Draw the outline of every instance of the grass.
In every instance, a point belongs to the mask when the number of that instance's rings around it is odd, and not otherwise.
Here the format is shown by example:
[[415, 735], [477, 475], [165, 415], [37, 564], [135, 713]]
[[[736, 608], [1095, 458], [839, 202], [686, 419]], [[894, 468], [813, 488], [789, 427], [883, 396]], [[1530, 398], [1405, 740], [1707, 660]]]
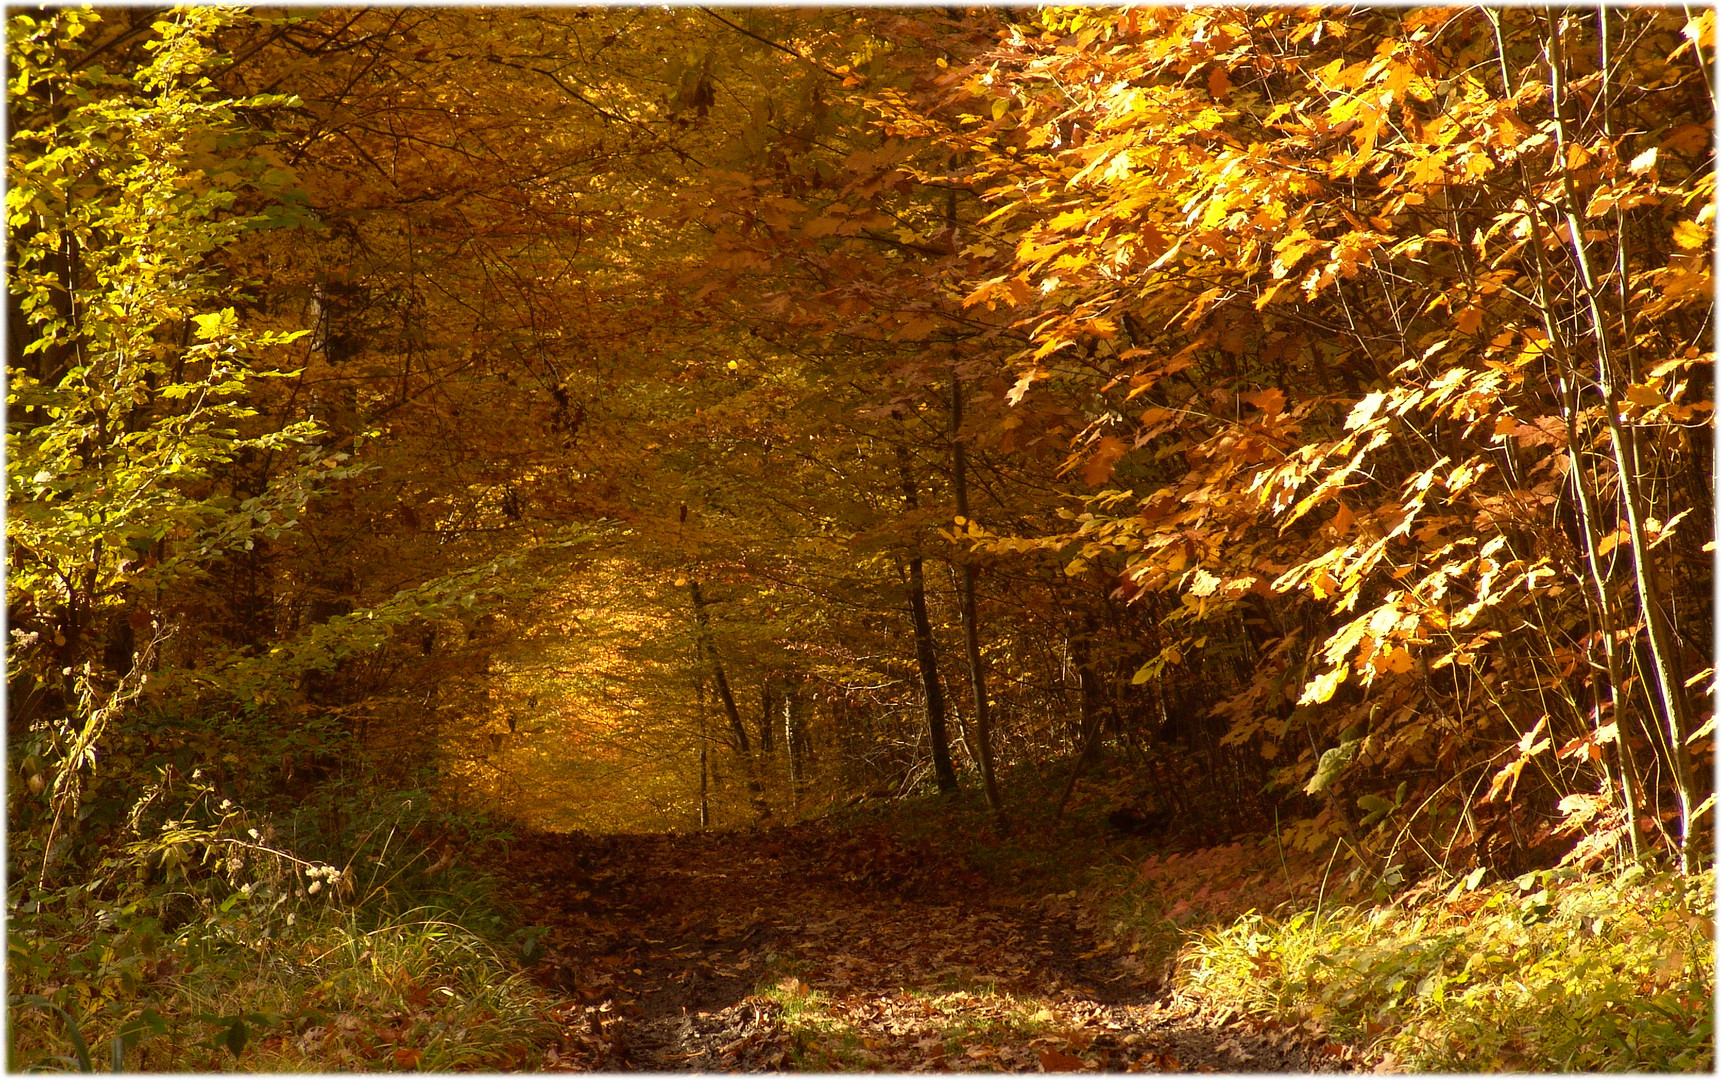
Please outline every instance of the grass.
[[541, 1017], [544, 1003], [489, 944], [432, 911], [407, 912], [368, 929], [344, 911], [308, 916], [270, 937], [243, 942], [196, 921], [152, 948], [131, 928], [43, 935], [25, 919], [13, 924], [9, 1070], [76, 1068], [80, 1040], [104, 1067], [112, 1060], [130, 1071], [242, 1071], [287, 1072], [390, 1068], [449, 1069], [518, 1067], [552, 1030]]
[[859, 820], [881, 821], [909, 838], [928, 838], [993, 879], [1047, 893], [1047, 902], [1083, 912], [1096, 936], [1122, 942], [1146, 967], [1168, 971], [1172, 988], [1317, 1037], [1342, 1040], [1383, 1068], [1425, 1071], [1711, 1071], [1714, 1066], [1714, 876], [1685, 876], [1639, 866], [1590, 874], [1562, 867], [1486, 884], [1485, 873], [1408, 882], [1395, 873], [1373, 875], [1277, 844], [1271, 834], [1198, 850], [1164, 851], [1149, 840], [1109, 833], [1103, 815], [1131, 790], [1128, 775], [1095, 769], [1059, 826], [1050, 821], [1055, 772], [1003, 778], [1015, 828], [1001, 839], [976, 794], [951, 799], [925, 795], [850, 811]]
[[[1039, 1000], [1002, 992], [984, 982], [969, 987], [934, 990], [905, 989], [861, 1002], [840, 1001], [789, 976], [760, 987], [756, 996], [779, 1006], [778, 1020], [792, 1039], [791, 1058], [799, 1070], [819, 1072], [873, 1071], [880, 1068], [905, 1067], [924, 1061], [979, 1059], [994, 1053], [999, 1045], [1019, 1046], [1055, 1030], [1057, 1016]], [[888, 1026], [895, 1036], [881, 1036]]]
[[517, 1069], [530, 1066], [557, 1032], [547, 1013], [554, 1003], [520, 974], [505, 933], [512, 921], [494, 882], [457, 866], [431, 867], [435, 849], [403, 842], [411, 827], [460, 828], [459, 822], [380, 814], [347, 837], [348, 857], [325, 863], [303, 857], [281, 840], [273, 820], [205, 799], [192, 802], [73, 881], [42, 888], [15, 872], [8, 895], [9, 1070], [324, 1072], [328, 1071]]
[[1314, 1022], [1359, 1045], [1386, 1064], [1416, 1071], [1711, 1071], [1713, 1067], [1714, 880], [1634, 867], [1620, 874], [1586, 875], [1554, 869], [1470, 889], [1460, 881], [1449, 892], [1377, 907], [1304, 910], [1280, 919], [1254, 914], [1200, 935], [1187, 950], [1186, 978], [1196, 988], [1287, 1024]]

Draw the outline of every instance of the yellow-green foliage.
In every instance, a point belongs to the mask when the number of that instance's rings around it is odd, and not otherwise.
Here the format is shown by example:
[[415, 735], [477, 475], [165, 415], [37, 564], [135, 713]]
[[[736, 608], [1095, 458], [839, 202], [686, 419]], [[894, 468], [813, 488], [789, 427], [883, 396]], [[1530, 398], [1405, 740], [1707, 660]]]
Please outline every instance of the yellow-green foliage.
[[[40, 934], [35, 924], [13, 948], [13, 1000], [7, 1063], [11, 1069], [79, 1067], [82, 1052], [100, 1069], [119, 1064], [132, 1071], [319, 1071], [413, 1067], [428, 1070], [518, 1067], [550, 1031], [541, 1018], [544, 1000], [476, 935], [423, 911], [406, 913], [368, 931], [337, 911], [290, 922], [277, 934], [250, 943], [219, 939], [205, 921], [195, 921], [165, 941], [156, 941], [157, 925], [123, 918], [109, 931]], [[37, 951], [36, 963], [22, 956], [20, 944]]]
[[1713, 878], [1648, 872], [1636, 866], [1615, 877], [1548, 870], [1477, 889], [1460, 882], [1445, 897], [1375, 909], [1308, 910], [1282, 920], [1251, 914], [1200, 937], [1187, 951], [1189, 981], [1228, 1001], [1250, 1002], [1281, 1021], [1322, 1023], [1340, 1038], [1361, 1039], [1391, 1064], [1414, 1070], [1709, 1070], [1713, 1068]]

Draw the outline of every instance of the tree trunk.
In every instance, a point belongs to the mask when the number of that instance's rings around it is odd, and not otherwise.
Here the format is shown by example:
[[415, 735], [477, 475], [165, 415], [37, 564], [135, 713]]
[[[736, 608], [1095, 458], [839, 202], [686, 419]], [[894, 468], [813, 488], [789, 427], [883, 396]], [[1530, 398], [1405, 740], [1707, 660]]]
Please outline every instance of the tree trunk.
[[774, 742], [775, 708], [776, 698], [772, 688], [771, 678], [768, 674], [761, 682], [760, 694], [761, 700], [761, 709], [759, 727], [759, 746], [761, 753], [768, 755], [774, 752]]
[[797, 697], [794, 684], [790, 683], [785, 688], [783, 698], [784, 743], [788, 767], [788, 776], [792, 806], [798, 809], [804, 781], [802, 768], [801, 737], [797, 712]]
[[700, 777], [699, 802], [699, 819], [701, 828], [708, 828], [710, 823], [708, 793], [708, 769], [707, 748], [702, 745], [699, 751]]
[[750, 743], [711, 632], [700, 584], [696, 581], [690, 581], [690, 591], [701, 642], [712, 671], [714, 683], [728, 720], [732, 737], [745, 771], [747, 785], [756, 814], [763, 820], [770, 817], [769, 808], [765, 801]]
[[[991, 720], [978, 634], [976, 592], [977, 568], [971, 559], [965, 556], [961, 560], [959, 597], [966, 655], [973, 695], [975, 750], [987, 803], [1003, 828], [1006, 822], [994, 772], [991, 741]], [[953, 368], [951, 386], [951, 438], [953, 485], [959, 526], [965, 525], [970, 513], [967, 493], [965, 449], [961, 438], [962, 404], [961, 378]]]
[[1072, 639], [1072, 653], [1078, 672], [1082, 726], [1081, 747], [1054, 813], [1054, 825], [1060, 820], [1080, 775], [1098, 746], [1103, 729], [1104, 714], [1100, 707], [1101, 691], [1098, 679], [1092, 667], [1088, 641], [1095, 628], [1095, 620], [1090, 616], [1083, 634]]
[[[1629, 308], [1624, 309], [1618, 350], [1603, 309], [1600, 287], [1591, 265], [1573, 186], [1572, 169], [1563, 170], [1566, 192], [1563, 210], [1579, 287], [1590, 317], [1596, 386], [1605, 403], [1603, 415], [1610, 437], [1623, 513], [1631, 541], [1629, 551], [1650, 653], [1655, 692], [1650, 695], [1664, 725], [1681, 826], [1677, 851], [1682, 874], [1692, 870], [1690, 846], [1696, 813], [1697, 786], [1686, 741], [1692, 726], [1685, 691], [1683, 666], [1674, 648], [1659, 584], [1651, 566], [1648, 541], [1644, 528], [1643, 479], [1636, 427], [1621, 423], [1621, 381], [1636, 381], [1631, 370]], [[1546, 55], [1550, 76], [1550, 101], [1556, 145], [1563, 150], [1568, 140], [1562, 110], [1566, 69], [1561, 35], [1550, 27]], [[1618, 270], [1623, 275], [1626, 264], [1622, 250]], [[1617, 243], [1625, 245], [1625, 234], [1622, 227]], [[1622, 365], [1615, 351], [1625, 352]]]
[[[925, 714], [930, 737], [936, 783], [941, 794], [953, 794], [958, 791], [958, 783], [950, 755], [944, 698], [937, 668], [934, 640], [925, 597], [923, 559], [917, 540], [907, 565], [907, 582], [910, 612], [915, 638], [916, 657], [923, 688]], [[918, 509], [918, 492], [907, 449], [899, 443], [897, 453], [904, 504], [910, 512]]]

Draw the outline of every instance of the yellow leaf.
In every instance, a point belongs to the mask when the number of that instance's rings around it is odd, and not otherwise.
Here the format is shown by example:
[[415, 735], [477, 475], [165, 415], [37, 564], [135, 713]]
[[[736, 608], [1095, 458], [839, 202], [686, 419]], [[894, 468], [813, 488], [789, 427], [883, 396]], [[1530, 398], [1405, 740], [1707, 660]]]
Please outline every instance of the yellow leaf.
[[1265, 414], [1270, 416], [1282, 413], [1286, 398], [1283, 392], [1275, 387], [1260, 391], [1250, 391], [1238, 395], [1244, 402], [1259, 409]]
[[1211, 595], [1216, 591], [1221, 582], [1219, 578], [1213, 575], [1204, 569], [1197, 567], [1194, 572], [1192, 580], [1188, 590], [1189, 594], [1201, 597]]
[[1344, 665], [1340, 665], [1317, 677], [1306, 686], [1299, 700], [1299, 704], [1317, 704], [1326, 702], [1331, 698], [1337, 687], [1344, 679], [1348, 670]]
[[1682, 221], [1675, 225], [1673, 232], [1673, 239], [1679, 247], [1689, 250], [1695, 250], [1704, 247], [1709, 240], [1710, 230], [1695, 222], [1689, 221]]
[[1480, 307], [1473, 305], [1469, 305], [1459, 311], [1457, 317], [1457, 327], [1460, 332], [1469, 335], [1475, 334], [1482, 322], [1483, 313]]
[[1707, 11], [1687, 22], [1683, 29], [1683, 33], [1690, 41], [1703, 48], [1713, 48], [1715, 40], [1714, 29], [1714, 11]]
[[1341, 500], [1330, 524], [1337, 536], [1344, 537], [1349, 531], [1354, 519], [1352, 511]]
[[1311, 587], [1318, 599], [1324, 599], [1338, 590], [1338, 584], [1324, 568], [1315, 574], [1310, 580]]
[[1367, 424], [1385, 401], [1387, 395], [1383, 392], [1375, 392], [1364, 396], [1356, 405], [1347, 417], [1344, 425], [1346, 430], [1353, 430]]
[[1630, 384], [1624, 392], [1624, 396], [1631, 402], [1645, 409], [1653, 408], [1666, 402], [1664, 398], [1655, 388], [1645, 384]]
[[1503, 793], [1506, 800], [1511, 800], [1519, 776], [1528, 759], [1520, 756], [1504, 767], [1494, 777], [1488, 791], [1479, 802], [1486, 803], [1490, 802]]
[[1036, 379], [1044, 378], [1046, 374], [1042, 369], [1031, 369], [1020, 376], [1018, 380], [1007, 394], [1007, 399], [1012, 406], [1018, 405]]
[[1552, 744], [1546, 739], [1537, 739], [1548, 724], [1548, 718], [1545, 714], [1518, 742], [1520, 753], [1527, 758], [1548, 748]]
[[1633, 158], [1628, 165], [1628, 169], [1631, 173], [1640, 175], [1646, 173], [1655, 166], [1658, 152], [1654, 146]]

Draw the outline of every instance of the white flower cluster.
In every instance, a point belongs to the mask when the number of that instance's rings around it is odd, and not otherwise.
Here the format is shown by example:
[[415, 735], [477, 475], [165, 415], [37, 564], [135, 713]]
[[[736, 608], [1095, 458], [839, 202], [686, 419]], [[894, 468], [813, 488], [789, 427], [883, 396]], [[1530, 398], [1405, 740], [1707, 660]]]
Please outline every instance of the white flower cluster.
[[314, 866], [306, 871], [307, 876], [313, 879], [307, 890], [307, 894], [314, 895], [321, 891], [325, 879], [332, 885], [341, 875], [341, 869], [328, 865]]

